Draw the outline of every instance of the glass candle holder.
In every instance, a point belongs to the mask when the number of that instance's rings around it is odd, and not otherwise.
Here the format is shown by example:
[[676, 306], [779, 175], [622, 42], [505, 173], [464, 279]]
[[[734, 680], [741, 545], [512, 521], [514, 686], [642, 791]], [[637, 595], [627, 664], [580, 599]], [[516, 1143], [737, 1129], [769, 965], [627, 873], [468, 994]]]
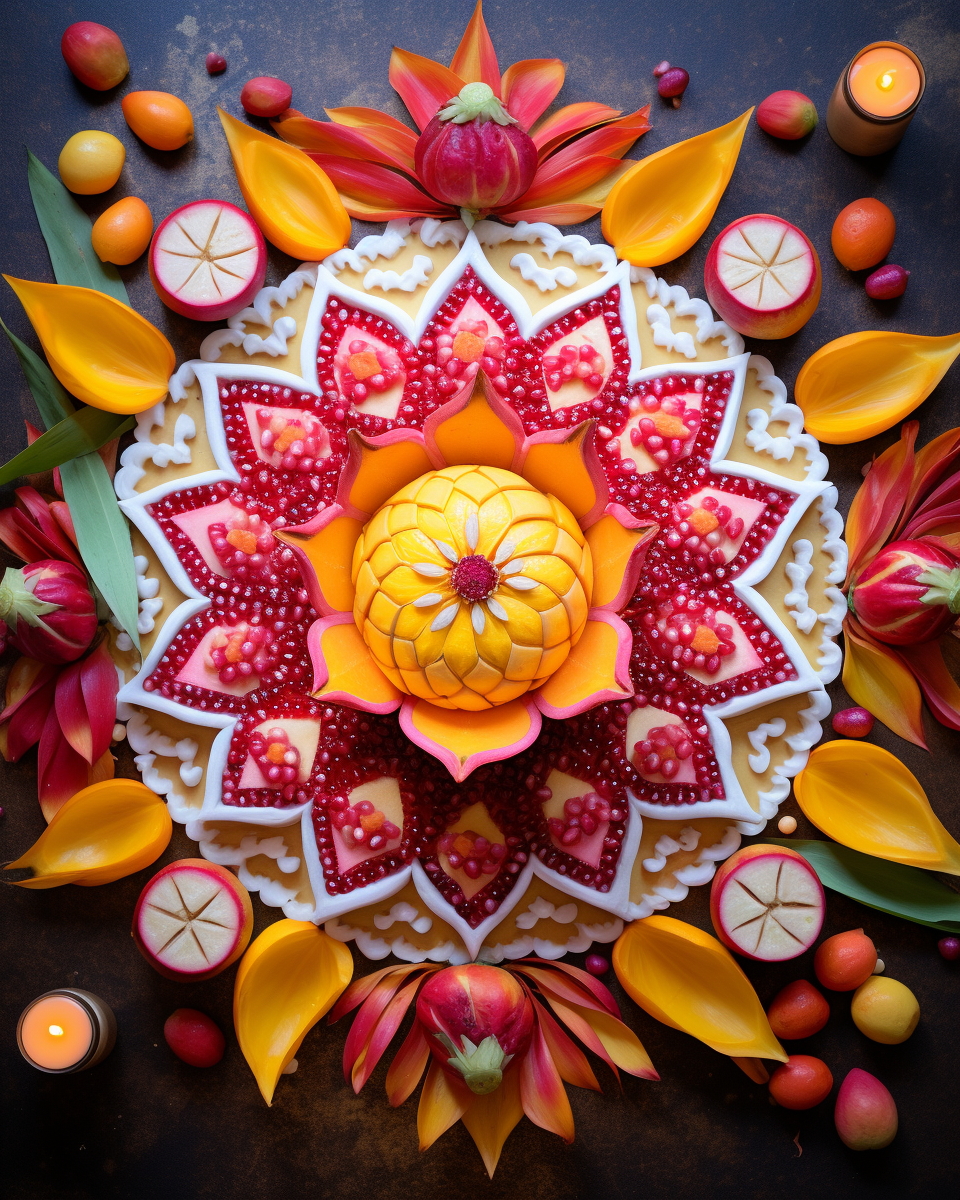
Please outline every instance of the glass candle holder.
[[901, 140], [922, 98], [925, 86], [925, 72], [919, 59], [909, 48], [893, 42], [877, 42], [863, 48], [848, 63], [836, 84], [827, 109], [827, 128], [833, 140], [847, 152], [860, 156], [876, 155], [892, 148]]
[[17, 1029], [17, 1040], [21, 1055], [35, 1068], [48, 1074], [70, 1074], [85, 1070], [102, 1061], [112, 1051], [116, 1038], [116, 1021], [112, 1011], [100, 997], [81, 989], [65, 988], [51, 991], [39, 996], [26, 1007], [20, 1017]]

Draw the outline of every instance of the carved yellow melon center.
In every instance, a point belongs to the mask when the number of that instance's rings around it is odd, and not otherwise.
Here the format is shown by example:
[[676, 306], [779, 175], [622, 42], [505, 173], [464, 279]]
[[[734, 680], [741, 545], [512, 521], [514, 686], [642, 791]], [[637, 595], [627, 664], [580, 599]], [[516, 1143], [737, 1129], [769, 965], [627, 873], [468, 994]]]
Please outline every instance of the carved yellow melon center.
[[371, 517], [357, 542], [353, 562], [356, 623], [379, 666], [399, 689], [443, 707], [478, 711], [505, 703], [540, 685], [561, 666], [583, 631], [591, 601], [593, 569], [589, 547], [572, 513], [552, 495], [543, 494], [516, 473], [494, 467], [458, 465], [425, 474], [396, 493]]

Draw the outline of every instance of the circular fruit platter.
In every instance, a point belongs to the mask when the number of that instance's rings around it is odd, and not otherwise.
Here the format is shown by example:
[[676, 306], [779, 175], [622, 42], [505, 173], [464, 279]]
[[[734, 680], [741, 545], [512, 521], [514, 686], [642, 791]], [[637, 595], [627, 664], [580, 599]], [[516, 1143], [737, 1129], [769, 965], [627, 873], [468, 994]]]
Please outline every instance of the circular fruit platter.
[[[14, 1117], [13, 1195], [148, 1195], [256, 1182], [258, 1195], [316, 1180], [346, 1195], [402, 1174], [410, 1191], [548, 1189], [555, 1196], [646, 1186], [651, 1195], [764, 1194], [769, 1184], [898, 1196], [940, 1194], [952, 1171], [932, 1149], [944, 1131], [957, 1042], [949, 1018], [960, 950], [960, 847], [949, 782], [960, 715], [954, 652], [960, 597], [955, 307], [932, 236], [921, 167], [946, 181], [954, 152], [931, 142], [948, 72], [935, 37], [917, 23], [865, 49], [855, 13], [828, 19], [853, 56], [846, 67], [792, 15], [723, 15], [714, 36], [644, 33], [643, 67], [626, 63], [617, 27], [637, 14], [563, 12], [563, 30], [495, 9], [423, 11], [416, 29], [384, 9], [359, 40], [324, 13], [256, 33], [245, 10], [134, 22], [120, 2], [103, 19], [14, 34], [27, 62], [58, 58], [54, 79], [22, 114], [28, 169], [6, 185], [17, 235], [3, 316], [28, 428], [4, 430], [1, 735], [8, 955], [24, 964], [8, 1004], [10, 1085], [56, 1115], [58, 1142], [48, 1145], [28, 1107]], [[773, 37], [776, 92], [742, 74]], [[156, 1134], [171, 1101], [183, 1114], [170, 1134]], [[329, 1146], [355, 1146], [349, 1171]]]

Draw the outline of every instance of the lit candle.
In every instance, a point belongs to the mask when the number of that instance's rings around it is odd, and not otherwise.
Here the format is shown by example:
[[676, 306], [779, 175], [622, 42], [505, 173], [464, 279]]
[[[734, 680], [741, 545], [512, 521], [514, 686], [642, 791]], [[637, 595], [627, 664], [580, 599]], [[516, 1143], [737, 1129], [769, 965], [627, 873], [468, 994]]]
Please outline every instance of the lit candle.
[[100, 998], [80, 989], [63, 989], [47, 993], [33, 1001], [21, 1015], [17, 1032], [18, 1045], [24, 1058], [39, 1070], [53, 1074], [66, 1074], [84, 1070], [102, 1060], [111, 1050], [115, 1042], [116, 1026], [112, 1011]]
[[893, 148], [901, 139], [914, 114], [925, 88], [925, 74], [919, 59], [911, 50], [895, 43], [883, 42], [864, 47], [848, 64], [837, 83], [827, 108], [827, 128], [833, 140], [848, 152], [862, 156], [878, 154]]

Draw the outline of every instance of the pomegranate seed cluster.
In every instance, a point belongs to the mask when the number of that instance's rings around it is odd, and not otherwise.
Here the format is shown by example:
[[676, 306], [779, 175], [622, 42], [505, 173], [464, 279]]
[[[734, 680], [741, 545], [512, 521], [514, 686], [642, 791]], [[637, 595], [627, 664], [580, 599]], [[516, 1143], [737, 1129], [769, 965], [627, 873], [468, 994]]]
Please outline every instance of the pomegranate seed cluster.
[[[194, 709], [237, 716], [223, 781], [223, 802], [229, 806], [261, 808], [309, 804], [324, 883], [330, 895], [345, 895], [387, 878], [417, 858], [440, 893], [473, 928], [496, 912], [533, 856], [561, 876], [606, 894], [613, 886], [629, 818], [627, 792], [668, 809], [725, 795], [703, 709], [797, 676], [782, 644], [734, 593], [731, 582], [764, 551], [796, 500], [791, 491], [711, 471], [710, 460], [735, 381], [732, 372], [689, 368], [629, 385], [629, 344], [621, 323], [619, 288], [589, 301], [526, 341], [509, 311], [468, 268], [429, 323], [417, 347], [386, 319], [331, 296], [322, 317], [317, 352], [319, 394], [253, 380], [217, 380], [228, 455], [240, 480], [181, 489], [149, 506], [187, 574], [212, 605], [183, 626], [144, 686]], [[517, 414], [527, 435], [594, 422], [594, 443], [613, 501], [660, 531], [648, 549], [638, 591], [621, 614], [634, 636], [629, 668], [635, 696], [562, 721], [546, 720], [534, 744], [509, 760], [483, 765], [461, 783], [402, 733], [396, 715], [377, 715], [314, 700], [306, 635], [316, 618], [292, 551], [276, 534], [310, 520], [335, 502], [351, 429], [371, 438], [399, 428], [419, 429], [440, 406], [465, 392], [480, 370]], [[493, 567], [478, 555], [458, 562], [452, 586], [465, 600], [481, 601], [491, 592]], [[367, 799], [350, 803], [355, 788], [382, 778], [397, 780], [404, 819], [397, 825]], [[562, 817], [546, 815], [554, 769], [583, 782], [582, 794], [565, 800]], [[499, 834], [495, 839], [452, 827], [477, 803], [483, 804]], [[289, 721], [315, 722], [318, 740], [313, 764], [303, 763]], [[626, 738], [631, 713], [648, 707], [662, 714], [634, 746]], [[209, 687], [197, 683], [190, 659], [213, 630], [203, 656]], [[727, 665], [745, 644], [752, 650], [749, 668], [727, 677]], [[240, 786], [252, 760], [267, 786]], [[482, 885], [465, 895], [463, 877]]]

